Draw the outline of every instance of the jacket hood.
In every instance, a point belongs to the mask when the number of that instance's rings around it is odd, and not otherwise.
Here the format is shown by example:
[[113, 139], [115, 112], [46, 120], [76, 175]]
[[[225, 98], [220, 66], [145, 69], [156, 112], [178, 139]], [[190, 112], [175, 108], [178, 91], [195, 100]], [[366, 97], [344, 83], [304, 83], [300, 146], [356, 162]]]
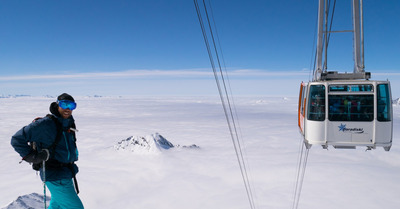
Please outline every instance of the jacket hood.
[[61, 115], [58, 110], [58, 104], [56, 102], [52, 102], [50, 105], [49, 109], [52, 114], [58, 117], [61, 117]]

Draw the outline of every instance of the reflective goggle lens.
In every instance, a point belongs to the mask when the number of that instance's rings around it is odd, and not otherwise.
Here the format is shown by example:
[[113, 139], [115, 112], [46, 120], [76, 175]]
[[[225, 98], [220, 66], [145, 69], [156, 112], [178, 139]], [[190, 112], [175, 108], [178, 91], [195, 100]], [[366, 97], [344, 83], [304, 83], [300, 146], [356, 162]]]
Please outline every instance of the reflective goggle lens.
[[58, 101], [59, 108], [60, 106], [63, 109], [68, 109], [72, 110], [76, 109], [77, 104], [75, 102], [67, 100], [62, 100]]

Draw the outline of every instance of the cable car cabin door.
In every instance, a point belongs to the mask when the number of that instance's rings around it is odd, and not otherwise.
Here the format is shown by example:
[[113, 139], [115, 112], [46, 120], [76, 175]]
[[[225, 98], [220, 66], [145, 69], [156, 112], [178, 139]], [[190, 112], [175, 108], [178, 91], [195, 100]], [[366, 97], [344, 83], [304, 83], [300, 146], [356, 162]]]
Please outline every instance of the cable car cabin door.
[[344, 84], [329, 84], [328, 89], [328, 104], [329, 108], [328, 121], [328, 144], [340, 147], [354, 147], [360, 145], [373, 145], [374, 125], [373, 121], [374, 117], [374, 96], [373, 85], [369, 84], [368, 85]]
[[[328, 105], [327, 144], [332, 145], [337, 148], [354, 148], [357, 146], [366, 146], [370, 148], [375, 148], [377, 144], [379, 146], [391, 145], [392, 136], [391, 109], [391, 102], [388, 84], [381, 85], [374, 82], [362, 83], [330, 83], [328, 86]], [[378, 116], [383, 114], [385, 116]]]

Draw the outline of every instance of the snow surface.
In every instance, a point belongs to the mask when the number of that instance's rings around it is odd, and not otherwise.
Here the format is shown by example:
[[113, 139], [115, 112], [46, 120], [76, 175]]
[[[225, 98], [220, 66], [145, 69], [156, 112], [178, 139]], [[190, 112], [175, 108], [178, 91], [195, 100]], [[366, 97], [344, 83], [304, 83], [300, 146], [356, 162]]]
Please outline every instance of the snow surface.
[[[232, 143], [219, 98], [213, 97], [76, 97], [78, 107], [73, 113], [79, 130], [77, 134], [80, 157], [78, 164], [80, 171], [77, 176], [81, 192], [79, 195], [83, 202], [85, 208], [158, 208], [189, 209], [206, 208], [250, 208]], [[315, 146], [311, 148], [299, 208], [310, 209], [335, 209], [340, 208], [365, 209], [398, 208], [400, 204], [400, 147], [399, 131], [400, 105], [394, 105], [394, 132], [393, 145], [390, 152], [386, 152], [381, 148], [370, 151], [360, 148], [353, 150], [324, 149]], [[291, 208], [297, 168], [297, 162], [301, 138], [297, 128], [297, 97], [237, 97], [235, 101], [246, 160], [257, 208]], [[48, 97], [10, 97], [0, 99], [0, 152], [2, 156], [0, 163], [0, 207], [6, 207], [20, 196], [31, 197], [32, 193], [43, 194], [43, 187], [39, 177], [27, 163], [17, 164], [21, 159], [10, 145], [10, 138], [15, 132], [38, 116], [46, 116], [49, 105], [55, 99]], [[114, 146], [126, 139], [157, 139], [161, 135], [172, 144], [197, 145], [199, 149], [156, 149], [152, 151], [141, 152], [116, 150]]]

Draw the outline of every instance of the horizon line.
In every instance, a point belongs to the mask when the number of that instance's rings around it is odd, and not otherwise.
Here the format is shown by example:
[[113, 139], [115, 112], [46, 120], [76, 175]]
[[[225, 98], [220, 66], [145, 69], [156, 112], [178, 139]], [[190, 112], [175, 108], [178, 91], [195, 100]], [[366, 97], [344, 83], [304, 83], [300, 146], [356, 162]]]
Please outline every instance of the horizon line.
[[[213, 78], [213, 73], [211, 69], [207, 69], [195, 68], [197, 69], [173, 70], [161, 70], [157, 69], [151, 70], [145, 70], [141, 69], [135, 70], [111, 71], [105, 72], [92, 72], [74, 73], [52, 74], [40, 74], [22, 75], [18, 75], [0, 76], [0, 81], [11, 81], [34, 80], [64, 79], [68, 78], [83, 79], [93, 79], [116, 78], [127, 78], [148, 77], [189, 78], [202, 77], [200, 78], [208, 77]], [[251, 77], [274, 76], [288, 76], [288, 77], [309, 75], [309, 72], [304, 70], [292, 71], [274, 71], [255, 69], [238, 69], [236, 70], [231, 70], [227, 72], [228, 76], [234, 77], [243, 77], [247, 78]]]

